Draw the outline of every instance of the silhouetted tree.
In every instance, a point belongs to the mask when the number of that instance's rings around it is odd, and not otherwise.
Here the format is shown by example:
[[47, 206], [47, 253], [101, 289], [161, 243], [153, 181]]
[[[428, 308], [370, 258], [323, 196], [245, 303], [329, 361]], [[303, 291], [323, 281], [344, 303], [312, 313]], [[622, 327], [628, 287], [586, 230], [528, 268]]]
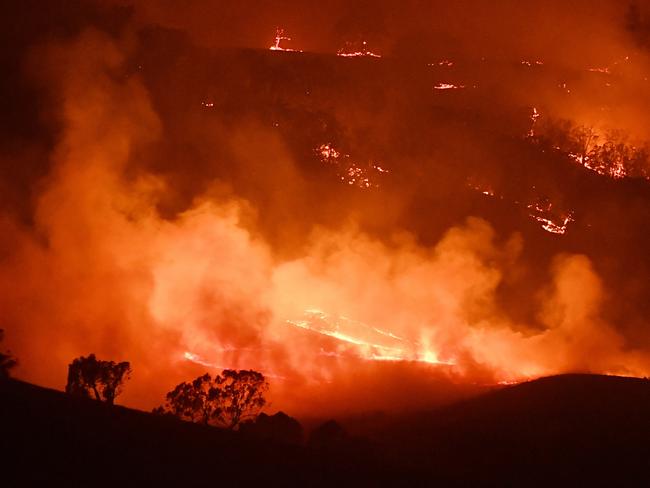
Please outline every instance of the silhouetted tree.
[[[10, 377], [10, 373], [11, 369], [17, 365], [17, 361], [10, 351], [0, 352], [0, 379], [6, 379]], [[0, 342], [2, 342], [4, 338], [4, 330], [0, 328]]]
[[191, 382], [185, 382], [178, 385], [166, 395], [166, 404], [153, 410], [154, 413], [163, 414], [170, 414], [181, 419], [192, 422], [208, 424], [214, 415], [215, 403], [210, 397], [210, 391], [212, 387], [212, 379], [210, 375], [206, 374], [197, 378]]
[[66, 393], [87, 397], [91, 397], [91, 392], [96, 400], [105, 402], [112, 405], [115, 399], [121, 392], [123, 383], [130, 378], [131, 370], [129, 362], [119, 362], [98, 360], [93, 353], [88, 356], [76, 358], [69, 366], [66, 388]]
[[233, 430], [244, 420], [255, 418], [266, 402], [264, 395], [268, 388], [268, 383], [261, 373], [251, 370], [224, 370], [221, 375], [217, 375], [214, 379], [207, 373], [190, 382], [185, 382], [178, 385], [166, 395], [166, 401], [165, 405], [155, 408], [153, 413], [174, 415], [180, 419], [207, 424], [220, 425]]
[[240, 431], [247, 435], [260, 439], [267, 440], [289, 444], [301, 444], [303, 441], [303, 430], [301, 424], [295, 419], [282, 412], [279, 412], [270, 416], [263, 413], [259, 414], [255, 420], [250, 420], [245, 422], [240, 425]]
[[215, 417], [220, 424], [232, 429], [243, 420], [255, 417], [266, 403], [264, 394], [268, 388], [268, 384], [261, 373], [251, 370], [224, 370], [221, 375], [215, 378], [216, 387], [211, 393], [216, 400], [217, 406], [215, 413]]

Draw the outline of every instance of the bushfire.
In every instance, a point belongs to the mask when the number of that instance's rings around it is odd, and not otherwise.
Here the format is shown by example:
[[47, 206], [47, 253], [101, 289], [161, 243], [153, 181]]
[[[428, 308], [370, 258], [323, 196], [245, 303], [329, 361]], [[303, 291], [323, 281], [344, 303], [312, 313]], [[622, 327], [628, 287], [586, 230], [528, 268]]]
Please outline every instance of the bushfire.
[[[238, 16], [233, 2], [216, 19], [208, 15], [185, 26], [193, 7], [166, 16], [167, 4], [133, 12], [117, 9], [115, 19], [35, 33], [32, 41], [8, 55], [16, 72], [7, 80], [5, 134], [0, 139], [0, 309], [8, 344], [19, 359], [18, 377], [53, 387], [62, 386], [69, 359], [94, 351], [101, 357], [126, 357], [136, 373], [123, 401], [145, 409], [159, 403], [162, 392], [196, 374], [219, 369], [255, 369], [270, 378], [273, 404], [299, 414], [312, 398], [330, 396], [349, 412], [393, 407], [384, 393], [399, 384], [405, 392], [404, 409], [435, 399], [431, 378], [447, 385], [495, 385], [570, 371], [641, 376], [650, 374], [650, 266], [646, 262], [650, 200], [647, 38], [622, 26], [573, 22], [470, 22], [457, 29], [444, 25], [456, 2], [412, 2], [397, 9], [364, 9], [363, 19], [337, 2], [308, 11], [276, 5], [258, 7], [267, 14]], [[553, 25], [558, 38], [534, 37], [540, 25]], [[162, 16], [141, 26], [149, 14]]]

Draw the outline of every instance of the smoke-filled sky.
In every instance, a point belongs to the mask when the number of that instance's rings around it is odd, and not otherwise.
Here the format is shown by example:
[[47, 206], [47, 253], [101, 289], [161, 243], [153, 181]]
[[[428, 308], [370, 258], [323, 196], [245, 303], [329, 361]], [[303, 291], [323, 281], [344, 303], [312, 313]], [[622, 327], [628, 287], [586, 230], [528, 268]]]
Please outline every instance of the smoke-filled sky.
[[[205, 2], [138, 2], [26, 2], [4, 17], [2, 61], [10, 74], [1, 86], [5, 103], [0, 142], [0, 326], [6, 330], [6, 344], [20, 360], [17, 377], [58, 389], [64, 386], [67, 364], [75, 357], [93, 352], [100, 358], [131, 361], [134, 373], [119, 401], [140, 408], [153, 408], [176, 383], [221, 368], [258, 369], [270, 379], [272, 407], [303, 415], [421, 407], [449, 400], [474, 387], [575, 370], [646, 376], [650, 367], [650, 321], [646, 232], [650, 195], [647, 179], [610, 180], [526, 139], [533, 105], [548, 120], [560, 119], [623, 133], [638, 147], [647, 141], [648, 10], [640, 3], [640, 21], [631, 24], [626, 2], [342, 2]], [[546, 233], [528, 214], [542, 200], [568, 224], [566, 234]], [[383, 58], [343, 59], [334, 55], [344, 43], [362, 41]], [[306, 53], [270, 52], [277, 25], [293, 37], [286, 45]], [[463, 87], [443, 97], [431, 87], [444, 81]], [[452, 59], [454, 70], [427, 66]], [[531, 69], [521, 60], [544, 63]]]
[[322, 2], [285, 1], [217, 2], [206, 0], [184, 2], [182, 9], [176, 1], [140, 2], [124, 2], [134, 6], [137, 19], [143, 23], [156, 23], [185, 30], [195, 41], [207, 46], [268, 47], [276, 26], [283, 26], [301, 49], [319, 52], [334, 52], [343, 42], [362, 37], [386, 54], [410, 51], [423, 55], [429, 52], [470, 53], [475, 56], [545, 56], [573, 63], [578, 55], [586, 62], [616, 56], [625, 50], [628, 40], [622, 28], [628, 4], [618, 1], [561, 1], [525, 2], [506, 0], [495, 2], [468, 0], [451, 2], [414, 0], [397, 2], [327, 0]]

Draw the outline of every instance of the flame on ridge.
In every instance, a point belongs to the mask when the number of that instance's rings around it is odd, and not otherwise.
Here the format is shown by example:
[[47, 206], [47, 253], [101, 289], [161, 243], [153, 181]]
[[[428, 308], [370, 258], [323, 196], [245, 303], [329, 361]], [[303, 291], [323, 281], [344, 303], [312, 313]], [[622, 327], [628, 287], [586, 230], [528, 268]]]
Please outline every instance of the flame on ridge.
[[379, 58], [382, 56], [370, 50], [369, 49], [366, 41], [362, 41], [359, 46], [354, 44], [356, 43], [346, 42], [344, 46], [337, 51], [337, 56], [348, 57], [372, 57]]
[[302, 52], [302, 50], [293, 49], [289, 48], [285, 48], [280, 45], [283, 41], [291, 41], [291, 38], [285, 35], [285, 30], [277, 26], [276, 30], [276, 34], [275, 38], [274, 43], [269, 49], [274, 51], [297, 52]]
[[435, 85], [434, 85], [433, 89], [438, 90], [446, 90], [457, 89], [461, 89], [465, 88], [465, 85], [457, 85], [449, 83], [439, 83]]

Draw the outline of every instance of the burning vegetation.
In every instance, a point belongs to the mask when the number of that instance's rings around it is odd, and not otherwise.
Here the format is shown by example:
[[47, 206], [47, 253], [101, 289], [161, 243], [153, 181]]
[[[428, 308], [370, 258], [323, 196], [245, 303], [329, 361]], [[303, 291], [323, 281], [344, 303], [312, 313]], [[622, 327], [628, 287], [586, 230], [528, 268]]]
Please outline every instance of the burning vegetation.
[[[370, 25], [357, 25], [346, 18], [302, 26], [283, 10], [252, 20], [239, 41], [228, 25], [206, 26], [189, 5], [183, 16], [168, 15], [166, 7], [138, 7], [138, 16], [120, 9], [106, 25], [81, 19], [77, 27], [26, 43], [16, 57], [15, 104], [2, 145], [0, 237], [0, 307], [12, 350], [21, 358], [17, 375], [47, 385], [63, 385], [59, 365], [92, 349], [103, 357], [128, 356], [139, 373], [121, 398], [133, 405], [151, 408], [175, 382], [166, 410], [193, 399], [186, 378], [198, 377], [202, 401], [215, 400], [215, 379], [200, 376], [205, 370], [258, 371], [271, 381], [269, 400], [294, 412], [404, 408], [443, 402], [449, 390], [465, 385], [507, 383], [549, 374], [578, 371], [644, 376], [650, 371], [649, 264], [646, 257], [650, 195], [646, 101], [648, 61], [643, 15], [631, 24], [611, 24], [619, 8], [612, 4], [597, 22], [557, 34], [571, 49], [549, 49], [546, 37], [528, 37], [519, 24], [508, 25], [523, 38], [521, 44], [480, 22], [468, 39], [440, 24], [434, 38], [417, 19], [443, 19], [420, 4], [417, 11], [379, 9]], [[571, 43], [592, 27], [609, 40], [599, 49]], [[270, 48], [268, 28], [276, 24], [289, 26], [298, 43], [279, 27]], [[564, 11], [557, 6], [530, 29]], [[452, 17], [458, 7], [437, 5]], [[213, 413], [208, 421], [232, 422]]]
[[269, 49], [273, 51], [299, 52], [303, 51], [280, 46], [285, 41], [291, 41], [291, 38], [285, 35], [285, 30], [278, 27], [276, 30], [276, 34], [275, 38], [274, 43]]

